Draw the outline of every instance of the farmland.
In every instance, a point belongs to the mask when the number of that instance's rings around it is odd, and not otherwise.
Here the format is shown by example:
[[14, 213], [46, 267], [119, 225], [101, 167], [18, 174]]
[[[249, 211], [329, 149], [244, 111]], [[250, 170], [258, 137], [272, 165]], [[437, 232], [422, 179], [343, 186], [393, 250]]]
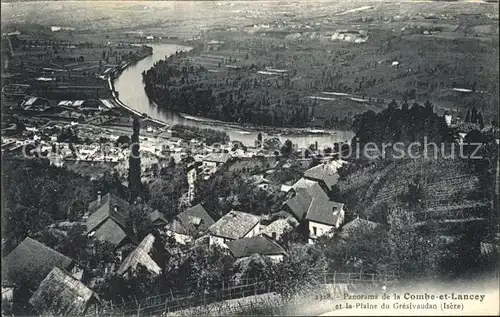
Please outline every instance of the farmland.
[[[300, 125], [311, 126], [343, 126], [356, 113], [382, 109], [381, 101], [406, 98], [421, 102], [430, 99], [439, 111], [452, 110], [455, 116], [463, 118], [467, 108], [474, 106], [482, 111], [488, 123], [498, 104], [498, 7], [495, 3], [469, 2], [435, 2], [323, 1], [311, 3], [267, 1], [256, 6], [246, 1], [232, 2], [137, 2], [124, 4], [116, 2], [98, 2], [90, 8], [79, 2], [71, 2], [19, 4], [2, 3], [2, 29], [7, 25], [14, 31], [16, 23], [28, 22], [34, 24], [55, 25], [73, 29], [61, 33], [80, 40], [105, 43], [126, 39], [138, 41], [149, 35], [159, 38], [185, 40], [190, 39], [205, 43], [221, 42], [221, 45], [207, 45], [202, 53], [186, 61], [189, 65], [202, 66], [208, 70], [200, 80], [205, 86], [216, 87], [227, 80], [239, 84], [238, 76], [250, 81], [261, 80], [262, 84], [247, 90], [249, 100], [260, 99], [264, 93], [270, 98], [269, 105], [251, 111], [259, 118], [268, 117], [270, 121], [290, 121], [291, 116], [307, 117]], [[287, 87], [281, 77], [270, 74], [241, 74], [226, 66], [252, 66], [265, 72], [266, 67], [288, 70]], [[467, 88], [474, 92], [457, 92], [452, 88]], [[220, 61], [231, 57], [231, 61], [219, 66]], [[230, 121], [243, 114], [237, 111]], [[219, 93], [225, 89], [215, 89], [214, 94]]]
[[[197, 37], [204, 45], [200, 54], [183, 59], [181, 65], [199, 67], [203, 69], [190, 75], [191, 83], [181, 82], [177, 88], [153, 88], [149, 93], [165, 107], [171, 108], [177, 97], [167, 101], [162, 97], [180, 90], [202, 86], [211, 90], [214, 97], [239, 94], [233, 101], [241, 104], [230, 109], [214, 109], [207, 116], [228, 121], [264, 122], [271, 125], [291, 125], [332, 127], [341, 128], [357, 113], [369, 110], [377, 111], [383, 108], [383, 104], [393, 99], [407, 99], [418, 102], [431, 100], [441, 113], [446, 110], [463, 119], [467, 108], [474, 106], [482, 111], [489, 122], [498, 104], [498, 76], [497, 49], [498, 45], [497, 8], [486, 4], [417, 3], [406, 2], [396, 12], [392, 3], [364, 6], [362, 10], [336, 12], [331, 4], [321, 3], [324, 15], [313, 17], [309, 11], [291, 18], [289, 13], [264, 20], [255, 19], [252, 23], [240, 26], [219, 26], [203, 32]], [[176, 110], [196, 115], [207, 111], [189, 102], [184, 106], [177, 106]], [[149, 78], [151, 85], [161, 86], [168, 83]], [[163, 74], [163, 64], [157, 67], [158, 74]], [[217, 98], [216, 104], [225, 103]]]

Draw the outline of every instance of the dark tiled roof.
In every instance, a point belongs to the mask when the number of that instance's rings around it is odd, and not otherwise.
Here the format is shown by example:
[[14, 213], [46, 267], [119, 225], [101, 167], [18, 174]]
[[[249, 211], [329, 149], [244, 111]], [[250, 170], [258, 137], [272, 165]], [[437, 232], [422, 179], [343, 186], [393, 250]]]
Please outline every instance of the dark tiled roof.
[[[88, 219], [86, 223], [87, 229], [87, 233], [92, 231], [101, 224], [109, 218], [111, 218], [124, 229], [129, 215], [130, 205], [124, 200], [108, 193], [102, 199], [99, 205], [96, 200], [89, 205], [89, 211], [95, 210]], [[114, 210], [116, 206], [117, 210]]]
[[317, 197], [313, 197], [312, 201], [306, 216], [307, 220], [318, 222], [330, 225], [335, 225], [340, 214], [343, 204]]
[[168, 225], [167, 228], [175, 232], [182, 234], [190, 234], [194, 232], [202, 232], [206, 230], [216, 222], [210, 217], [210, 216], [202, 205], [203, 204], [198, 204], [175, 216], [177, 221], [175, 220]]
[[89, 207], [88, 208], [90, 212], [91, 213], [95, 212], [98, 208], [105, 204], [109, 202], [113, 205], [113, 204], [117, 204], [121, 206], [129, 206], [128, 202], [110, 193], [105, 194], [107, 195], [102, 196], [100, 203], [98, 199], [97, 199], [89, 203]]
[[216, 222], [210, 217], [210, 216], [202, 205], [203, 204], [197, 204], [184, 212], [178, 215], [177, 218], [181, 221], [184, 226], [191, 224], [197, 220], [193, 218], [199, 218], [201, 221], [200, 225], [204, 225], [207, 228]]
[[260, 218], [261, 217], [240, 211], [235, 211], [233, 210], [219, 219], [219, 220], [210, 227], [209, 230], [211, 234], [217, 236], [232, 239], [234, 240], [243, 238], [252, 228], [259, 224]]
[[309, 169], [304, 172], [304, 177], [314, 180], [323, 181], [330, 191], [334, 185], [338, 182], [339, 176], [337, 173], [337, 169], [331, 164], [320, 164], [320, 165], [313, 167]]
[[233, 255], [236, 258], [248, 257], [254, 254], [265, 255], [277, 255], [281, 254], [286, 255], [286, 251], [277, 243], [271, 239], [264, 236], [255, 236], [255, 237], [240, 239], [232, 241], [227, 242], [226, 244]]
[[328, 200], [329, 198], [327, 194], [319, 184], [317, 183], [305, 188], [300, 187], [295, 189], [294, 188], [295, 194], [292, 198], [288, 199], [285, 203], [287, 205], [298, 220], [303, 220], [308, 211], [313, 197], [316, 197], [324, 200]]
[[297, 188], [296, 192], [300, 193], [304, 195], [305, 193], [310, 197], [317, 197], [327, 199], [329, 199], [328, 195], [318, 183], [317, 183], [305, 188]]
[[66, 269], [70, 268], [74, 263], [74, 261], [68, 257], [52, 249], [37, 241], [27, 237], [9, 254], [2, 260], [2, 283], [15, 281], [17, 276], [18, 277], [22, 275], [38, 279], [36, 280], [32, 280], [33, 283], [37, 284], [46, 277], [49, 272], [56, 266]]
[[298, 220], [302, 220], [305, 216], [310, 205], [312, 199], [304, 189], [304, 191], [300, 190], [298, 190], [294, 196], [286, 201], [284, 205], [287, 205]]
[[39, 313], [45, 315], [56, 315], [73, 316], [82, 315], [86, 310], [91, 299], [98, 299], [98, 296], [90, 289], [78, 280], [62, 269], [58, 267], [54, 267], [44, 280], [41, 283], [37, 290], [30, 299], [29, 302], [35, 309]]
[[100, 226], [99, 226], [94, 235], [95, 238], [112, 244], [116, 246], [120, 245], [128, 236], [124, 229], [111, 218], [109, 218]]
[[158, 222], [160, 223], [167, 224], [168, 222], [164, 215], [160, 211], [156, 210], [149, 214], [149, 217], [152, 223]]

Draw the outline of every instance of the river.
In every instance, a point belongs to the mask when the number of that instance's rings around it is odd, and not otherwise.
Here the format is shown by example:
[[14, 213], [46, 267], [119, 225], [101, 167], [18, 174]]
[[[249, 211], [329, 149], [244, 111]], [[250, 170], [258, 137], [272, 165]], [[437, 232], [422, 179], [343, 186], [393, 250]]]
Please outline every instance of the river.
[[[145, 92], [142, 77], [142, 72], [151, 68], [155, 62], [172, 54], [177, 50], [190, 49], [188, 47], [172, 44], [152, 44], [153, 50], [153, 54], [145, 58], [124, 70], [114, 82], [115, 89], [118, 93], [119, 99], [129, 107], [147, 115], [152, 118], [165, 122], [170, 125], [181, 124], [203, 128], [208, 128], [226, 131], [231, 140], [237, 140], [248, 146], [253, 146], [259, 132], [258, 128], [254, 128], [250, 129], [233, 123], [224, 123], [202, 118], [186, 118], [176, 113], [157, 107], [155, 103], [149, 99]], [[300, 148], [304, 148], [317, 142], [320, 148], [332, 147], [334, 142], [341, 142], [351, 140], [354, 134], [350, 131], [332, 131], [328, 134], [289, 135], [267, 134], [268, 137], [274, 136], [279, 137], [282, 142], [289, 139]]]

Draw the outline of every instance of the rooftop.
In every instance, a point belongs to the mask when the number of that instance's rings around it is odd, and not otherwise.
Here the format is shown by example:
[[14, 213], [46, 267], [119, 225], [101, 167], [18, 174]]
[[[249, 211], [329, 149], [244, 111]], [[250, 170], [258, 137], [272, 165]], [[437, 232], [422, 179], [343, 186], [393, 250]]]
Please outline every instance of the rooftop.
[[254, 254], [265, 255], [287, 255], [286, 251], [277, 243], [273, 240], [264, 236], [255, 236], [255, 237], [240, 239], [232, 241], [227, 242], [228, 248], [235, 258], [241, 258], [250, 256]]
[[155, 261], [151, 258], [150, 254], [152, 251], [155, 238], [152, 234], [148, 234], [134, 250], [127, 256], [118, 269], [117, 274], [122, 275], [131, 270], [135, 270], [139, 264], [145, 267], [151, 272], [155, 274], [160, 274], [161, 269]]
[[94, 201], [89, 204], [89, 211], [92, 213], [88, 219], [86, 223], [87, 229], [87, 234], [93, 230], [102, 223], [109, 218], [113, 219], [117, 224], [124, 228], [126, 227], [126, 220], [129, 215], [130, 205], [124, 200], [109, 193], [102, 197], [100, 201], [98, 199]]
[[97, 295], [89, 288], [62, 269], [58, 267], [54, 267], [41, 283], [36, 291], [30, 299], [29, 302], [35, 309], [39, 313], [45, 315], [57, 315], [74, 316], [84, 314], [88, 304], [91, 299], [98, 299]]
[[209, 153], [204, 159], [204, 161], [219, 163], [223, 164], [227, 162], [231, 157], [232, 156], [228, 153]]
[[158, 222], [162, 223], [167, 224], [168, 222], [165, 216], [160, 211], [156, 210], [149, 214], [149, 219], [150, 219], [152, 223]]
[[108, 218], [95, 232], [94, 237], [99, 240], [107, 242], [116, 246], [120, 245], [129, 235], [125, 231], [125, 229], [115, 222], [112, 218]]
[[201, 203], [196, 205], [177, 215], [176, 218], [179, 222], [173, 222], [169, 224], [168, 229], [181, 234], [204, 231], [214, 224], [215, 222], [207, 212]]
[[304, 172], [304, 177], [310, 179], [319, 181], [323, 181], [330, 191], [334, 185], [338, 182], [339, 176], [337, 172], [338, 168], [346, 163], [341, 160], [335, 160], [330, 162], [326, 162], [316, 166], [309, 169]]
[[56, 266], [66, 269], [70, 268], [74, 262], [72, 259], [60, 253], [29, 237], [27, 237], [10, 253], [2, 260], [2, 283], [9, 282], [13, 282], [20, 276], [26, 276], [32, 279], [33, 283], [37, 284]]
[[340, 215], [340, 210], [343, 208], [344, 204], [332, 201], [319, 197], [314, 197], [311, 202], [306, 217], [307, 220], [321, 223], [334, 226], [336, 224], [337, 220]]
[[312, 201], [313, 196], [322, 200], [329, 200], [328, 196], [323, 189], [317, 182], [314, 182], [308, 186], [303, 188], [299, 187], [294, 190], [295, 194], [292, 198], [288, 199], [285, 203], [290, 209], [297, 219], [300, 220], [304, 219], [310, 208]]
[[243, 238], [252, 228], [259, 224], [260, 218], [261, 217], [240, 211], [235, 211], [233, 210], [228, 213], [222, 217], [209, 228], [209, 230], [212, 235], [227, 238], [235, 240]]

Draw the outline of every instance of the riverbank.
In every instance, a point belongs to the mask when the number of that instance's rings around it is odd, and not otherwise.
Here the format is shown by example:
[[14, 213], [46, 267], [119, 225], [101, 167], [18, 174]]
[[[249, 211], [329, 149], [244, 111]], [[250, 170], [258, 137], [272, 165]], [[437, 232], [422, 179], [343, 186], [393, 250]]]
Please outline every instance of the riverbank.
[[317, 142], [320, 148], [332, 147], [334, 143], [350, 141], [354, 135], [354, 132], [341, 130], [306, 128], [285, 128], [257, 126], [249, 124], [241, 124], [237, 122], [226, 122], [195, 116], [183, 116], [181, 112], [176, 112], [157, 106], [147, 95], [143, 88], [143, 80], [142, 73], [154, 66], [159, 60], [163, 60], [177, 51], [187, 50], [193, 48], [172, 44], [150, 44], [153, 48], [153, 55], [140, 61], [135, 65], [131, 65], [121, 73], [119, 77], [114, 78], [111, 88], [117, 91], [120, 102], [116, 105], [124, 109], [130, 108], [136, 112], [128, 112], [140, 115], [145, 114], [149, 118], [170, 126], [179, 125], [185, 125], [205, 129], [223, 131], [228, 134], [231, 141], [240, 141], [246, 146], [253, 146], [260, 132], [265, 133], [264, 137], [277, 137], [282, 142], [290, 140], [300, 148], [306, 148]]
[[340, 131], [353, 132], [350, 130], [334, 130], [315, 128], [293, 128], [281, 127], [259, 126], [254, 125], [246, 123], [234, 123], [201, 117], [194, 116], [182, 113], [179, 114], [186, 119], [201, 122], [205, 124], [221, 125], [234, 128], [238, 128], [244, 132], [250, 132], [255, 131], [262, 132], [270, 134], [288, 136], [315, 135], [329, 135], [336, 134]]
[[[282, 127], [258, 126], [247, 123], [236, 123], [189, 115], [190, 114], [179, 113], [184, 119], [188, 120], [201, 122], [207, 125], [227, 127], [239, 129], [241, 134], [256, 132], [261, 132], [278, 136], [310, 136], [314, 135], [318, 136], [333, 135], [338, 133], [336, 131], [312, 128], [292, 128]], [[136, 110], [127, 105], [120, 100], [119, 95], [114, 86], [114, 80], [119, 77], [120, 74], [129, 67], [135, 65], [138, 61], [127, 63], [125, 67], [123, 67], [113, 76], [108, 76], [108, 86], [115, 102], [122, 108], [128, 112], [144, 119], [163, 126], [170, 126], [168, 123], [160, 120], [151, 118], [146, 114]], [[182, 45], [183, 41], [173, 41], [173, 43], [168, 43], [166, 44]], [[143, 56], [142, 59], [143, 59], [153, 54]], [[352, 132], [349, 130], [343, 130], [341, 131]], [[192, 47], [188, 47], [188, 51], [192, 49]], [[153, 100], [152, 100], [155, 104], [157, 103]]]
[[[146, 113], [142, 113], [128, 106], [119, 99], [118, 93], [115, 88], [113, 80], [111, 76], [110, 75], [107, 79], [109, 89], [115, 103], [119, 106], [126, 111], [147, 121], [149, 121], [153, 123], [162, 127], [169, 127], [169, 124], [160, 120], [149, 118]], [[122, 72], [125, 68], [126, 70], [126, 67], [122, 69]], [[146, 55], [144, 58], [147, 57]]]

